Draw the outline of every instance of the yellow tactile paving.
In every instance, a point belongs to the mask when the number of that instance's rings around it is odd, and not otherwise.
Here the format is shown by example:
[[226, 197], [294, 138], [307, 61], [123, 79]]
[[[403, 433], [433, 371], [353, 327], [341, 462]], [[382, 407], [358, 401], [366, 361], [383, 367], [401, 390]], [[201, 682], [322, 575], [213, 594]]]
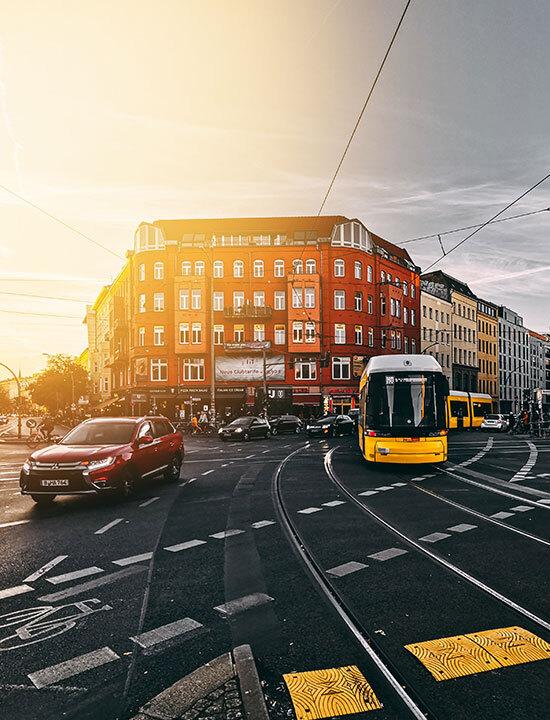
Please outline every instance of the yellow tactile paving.
[[318, 720], [380, 709], [381, 705], [372, 688], [356, 666], [343, 667], [287, 674], [283, 676], [291, 696], [297, 720]]
[[428, 670], [437, 681], [446, 680], [512, 665], [550, 658], [550, 644], [520, 627], [508, 627], [472, 633], [411, 644], [405, 646]]

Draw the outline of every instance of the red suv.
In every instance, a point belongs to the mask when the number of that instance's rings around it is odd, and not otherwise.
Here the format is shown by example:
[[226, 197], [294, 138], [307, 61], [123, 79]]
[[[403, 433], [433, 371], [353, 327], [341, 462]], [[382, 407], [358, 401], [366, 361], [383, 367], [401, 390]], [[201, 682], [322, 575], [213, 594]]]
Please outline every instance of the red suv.
[[58, 444], [33, 452], [23, 465], [20, 475], [21, 493], [32, 497], [35, 502], [45, 504], [52, 502], [56, 495], [76, 495], [93, 493], [114, 492], [124, 497], [129, 496], [139, 480], [161, 476], [170, 481], [178, 480], [184, 455], [183, 438], [165, 417], [120, 417], [116, 418], [98, 418], [85, 421], [69, 432]]

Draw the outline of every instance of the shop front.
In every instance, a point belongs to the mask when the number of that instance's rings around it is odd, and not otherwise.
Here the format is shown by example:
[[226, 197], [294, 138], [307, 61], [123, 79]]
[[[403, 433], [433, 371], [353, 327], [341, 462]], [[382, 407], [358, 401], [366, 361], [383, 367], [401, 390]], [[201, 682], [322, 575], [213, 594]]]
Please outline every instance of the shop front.
[[323, 388], [323, 412], [331, 414], [347, 414], [349, 410], [358, 406], [358, 389], [355, 385], [354, 387], [329, 387]]
[[322, 399], [321, 390], [320, 386], [305, 386], [303, 387], [294, 387], [292, 391], [292, 412], [299, 417], [307, 419], [320, 416], [322, 413], [322, 407], [321, 403]]

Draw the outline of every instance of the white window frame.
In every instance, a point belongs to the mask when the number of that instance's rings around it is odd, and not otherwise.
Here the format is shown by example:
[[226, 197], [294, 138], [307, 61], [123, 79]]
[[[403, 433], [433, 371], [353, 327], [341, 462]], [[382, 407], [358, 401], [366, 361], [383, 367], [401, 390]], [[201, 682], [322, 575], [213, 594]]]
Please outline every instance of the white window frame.
[[224, 291], [215, 291], [213, 294], [213, 311], [224, 311]]
[[138, 347], [144, 347], [145, 345], [145, 327], [139, 327], [138, 330], [138, 344], [137, 342]]
[[141, 263], [138, 267], [138, 281], [145, 281], [145, 276], [146, 278], [145, 271], [145, 264]]
[[[332, 380], [351, 380], [351, 359], [348, 357], [343, 357], [337, 356], [332, 358]], [[338, 373], [335, 372], [338, 367]]]
[[310, 309], [315, 308], [316, 304], [315, 291], [315, 287], [307, 286], [304, 289], [304, 307]]
[[345, 277], [345, 262], [342, 258], [338, 258], [334, 260], [333, 267], [333, 271], [334, 277]]
[[260, 259], [253, 260], [253, 277], [260, 278], [264, 277], [265, 271], [264, 261]]
[[295, 380], [317, 380], [317, 364], [316, 360], [302, 360], [300, 359], [295, 361]]
[[265, 291], [261, 290], [262, 291], [254, 291], [253, 296], [253, 306], [256, 307], [265, 307]]
[[196, 260], [194, 266], [194, 272], [195, 276], [204, 276], [205, 274], [205, 262], [202, 260]]
[[274, 345], [284, 345], [286, 341], [286, 329], [285, 325], [279, 324], [274, 325]]
[[179, 289], [179, 310], [189, 310], [189, 289]]
[[233, 329], [233, 336], [234, 342], [244, 342], [245, 336], [245, 328], [244, 324], [234, 324]]
[[367, 268], [367, 281], [372, 283], [373, 281], [373, 269], [371, 265], [368, 265]]
[[205, 377], [205, 365], [204, 358], [196, 358], [192, 357], [190, 358], [184, 358], [182, 366], [183, 372], [183, 377], [184, 381], [204, 381]]
[[303, 288], [301, 287], [296, 288], [293, 285], [292, 290], [292, 308], [297, 309], [303, 308]]
[[306, 260], [305, 265], [305, 274], [316, 274], [317, 270], [317, 267], [316, 260], [311, 258]]
[[196, 288], [191, 290], [191, 310], [201, 310], [202, 304], [202, 291]]
[[346, 300], [346, 294], [345, 290], [338, 289], [333, 291], [333, 306], [335, 310], [345, 310]]
[[236, 278], [243, 278], [244, 276], [244, 261], [240, 260], [234, 260], [233, 265], [233, 277]]
[[293, 343], [297, 344], [301, 344], [304, 340], [303, 333], [303, 321], [293, 321], [292, 328], [292, 337]]
[[335, 323], [334, 328], [334, 344], [339, 344], [343, 345], [346, 344], [346, 327], [345, 323]]
[[256, 342], [261, 342], [265, 341], [265, 324], [261, 323], [255, 323], [253, 330], [253, 340]]
[[138, 295], [138, 313], [142, 313], [146, 312], [146, 294], [143, 293]]
[[154, 293], [154, 312], [160, 312], [164, 311], [165, 307], [164, 300], [165, 300], [164, 296], [164, 292], [160, 292], [158, 293]]
[[363, 326], [361, 325], [355, 325], [354, 330], [355, 340], [355, 344], [358, 345], [363, 345]]
[[190, 344], [190, 328], [189, 323], [179, 323], [179, 344]]
[[285, 271], [285, 264], [283, 259], [276, 259], [274, 262], [274, 277], [284, 277]]
[[163, 280], [164, 278], [164, 263], [160, 261], [158, 261], [154, 263], [153, 270], [153, 276], [154, 280]]
[[356, 260], [355, 262], [354, 260], [354, 278], [360, 280], [362, 279], [363, 271], [363, 266], [361, 262], [361, 261]]
[[164, 326], [154, 326], [153, 331], [153, 342], [154, 346], [164, 346], [165, 330]]
[[192, 275], [192, 263], [189, 261], [182, 261], [181, 266], [181, 275], [186, 277]]
[[286, 310], [286, 291], [274, 291], [274, 310]]
[[234, 291], [233, 294], [233, 308], [239, 308], [244, 306], [245, 302], [245, 300], [244, 291]]
[[224, 325], [213, 325], [213, 339], [214, 345], [224, 345]]
[[356, 291], [354, 294], [354, 310], [360, 312], [362, 312], [363, 308], [363, 293], [360, 291]]
[[151, 358], [150, 363], [150, 378], [151, 382], [166, 382], [168, 378], [168, 361], [164, 358]]
[[194, 322], [196, 323], [192, 323], [191, 332], [191, 344], [202, 344], [202, 323], [198, 322]]
[[311, 321], [306, 321], [304, 328], [304, 337], [305, 343], [315, 343], [316, 339], [316, 333], [315, 322]]
[[216, 278], [223, 278], [224, 276], [224, 264], [222, 260], [215, 260], [213, 264], [213, 277]]
[[292, 265], [293, 271], [292, 269], [293, 274], [300, 275], [304, 274], [303, 261], [300, 259], [294, 259], [292, 263]]

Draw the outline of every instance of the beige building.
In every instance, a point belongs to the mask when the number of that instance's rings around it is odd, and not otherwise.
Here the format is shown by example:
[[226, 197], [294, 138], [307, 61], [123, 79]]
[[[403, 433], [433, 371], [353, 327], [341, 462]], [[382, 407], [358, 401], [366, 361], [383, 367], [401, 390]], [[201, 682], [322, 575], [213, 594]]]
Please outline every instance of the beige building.
[[452, 350], [451, 339], [452, 327], [451, 323], [452, 307], [449, 291], [444, 287], [438, 288], [422, 279], [421, 304], [421, 352], [432, 355], [440, 364], [450, 384], [452, 377]]
[[478, 391], [492, 396], [495, 410], [498, 406], [499, 396], [498, 357], [498, 308], [494, 304], [482, 299], [478, 299], [477, 308], [478, 354]]

